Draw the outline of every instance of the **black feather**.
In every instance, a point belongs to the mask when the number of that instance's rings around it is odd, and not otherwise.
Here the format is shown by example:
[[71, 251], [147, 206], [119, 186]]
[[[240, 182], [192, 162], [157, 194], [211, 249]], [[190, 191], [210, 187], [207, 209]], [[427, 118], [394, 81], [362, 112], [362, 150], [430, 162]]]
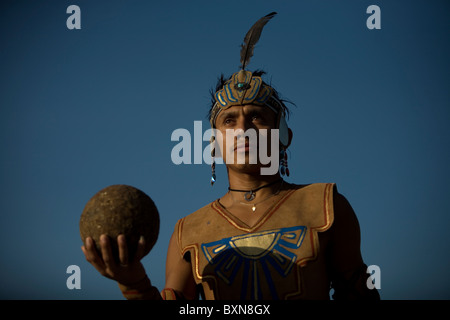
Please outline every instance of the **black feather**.
[[263, 29], [267, 22], [277, 14], [276, 12], [273, 12], [259, 19], [249, 30], [244, 38], [244, 42], [241, 46], [240, 57], [241, 68], [244, 70], [253, 55], [253, 52], [255, 45], [258, 41], [261, 35]]

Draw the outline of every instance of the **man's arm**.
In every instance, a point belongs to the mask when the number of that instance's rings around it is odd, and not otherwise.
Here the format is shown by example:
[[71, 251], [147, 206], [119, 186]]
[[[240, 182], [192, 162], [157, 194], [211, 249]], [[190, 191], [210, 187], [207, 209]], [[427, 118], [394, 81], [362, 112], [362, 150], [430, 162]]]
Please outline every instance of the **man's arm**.
[[367, 267], [364, 263], [361, 255], [360, 246], [360, 230], [359, 223], [353, 209], [345, 197], [335, 191], [334, 196], [334, 215], [335, 219], [331, 230], [331, 246], [330, 250], [332, 285], [335, 291], [333, 299], [380, 299], [379, 292], [375, 289], [369, 289], [366, 283], [369, 276], [367, 273]]
[[177, 242], [176, 233], [173, 234], [170, 240], [167, 256], [166, 265], [166, 277], [165, 290], [172, 290], [178, 299], [197, 299], [198, 295], [196, 289], [196, 284], [192, 272], [192, 267], [191, 262], [181, 255]]

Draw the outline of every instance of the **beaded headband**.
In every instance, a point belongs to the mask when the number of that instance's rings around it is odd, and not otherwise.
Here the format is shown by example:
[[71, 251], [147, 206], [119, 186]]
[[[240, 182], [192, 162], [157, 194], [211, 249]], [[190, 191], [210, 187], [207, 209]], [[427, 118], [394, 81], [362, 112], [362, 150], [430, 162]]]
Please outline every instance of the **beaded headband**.
[[263, 83], [262, 79], [257, 76], [253, 76], [251, 71], [241, 70], [232, 75], [231, 79], [226, 82], [223, 87], [215, 93], [215, 98], [216, 102], [212, 109], [210, 119], [211, 127], [215, 129], [215, 122], [220, 112], [229, 108], [232, 106], [257, 105], [267, 107], [271, 109], [278, 116], [277, 121], [277, 129], [279, 129], [280, 142], [286, 147], [288, 144], [288, 135], [287, 124], [285, 118], [285, 108], [282, 102], [273, 96], [273, 88]]

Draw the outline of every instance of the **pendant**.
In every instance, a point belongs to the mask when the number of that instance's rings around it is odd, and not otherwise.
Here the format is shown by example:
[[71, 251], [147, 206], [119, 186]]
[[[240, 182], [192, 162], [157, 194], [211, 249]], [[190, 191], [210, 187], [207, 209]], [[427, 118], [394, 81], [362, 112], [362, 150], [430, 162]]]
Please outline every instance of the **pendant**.
[[256, 207], [255, 203], [252, 207], [252, 211], [255, 212], [256, 211]]
[[251, 190], [247, 192], [246, 192], [244, 196], [245, 200], [247, 201], [251, 201], [255, 198], [256, 194]]

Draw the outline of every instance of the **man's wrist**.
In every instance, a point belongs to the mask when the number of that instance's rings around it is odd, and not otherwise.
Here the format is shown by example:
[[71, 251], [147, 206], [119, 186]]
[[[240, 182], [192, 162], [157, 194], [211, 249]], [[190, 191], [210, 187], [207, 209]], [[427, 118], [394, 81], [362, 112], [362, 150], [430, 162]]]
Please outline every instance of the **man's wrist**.
[[145, 277], [138, 281], [130, 284], [126, 284], [118, 283], [118, 285], [122, 293], [127, 300], [160, 300], [162, 299], [161, 295], [159, 291], [156, 287], [152, 286], [151, 281], [146, 274]]

